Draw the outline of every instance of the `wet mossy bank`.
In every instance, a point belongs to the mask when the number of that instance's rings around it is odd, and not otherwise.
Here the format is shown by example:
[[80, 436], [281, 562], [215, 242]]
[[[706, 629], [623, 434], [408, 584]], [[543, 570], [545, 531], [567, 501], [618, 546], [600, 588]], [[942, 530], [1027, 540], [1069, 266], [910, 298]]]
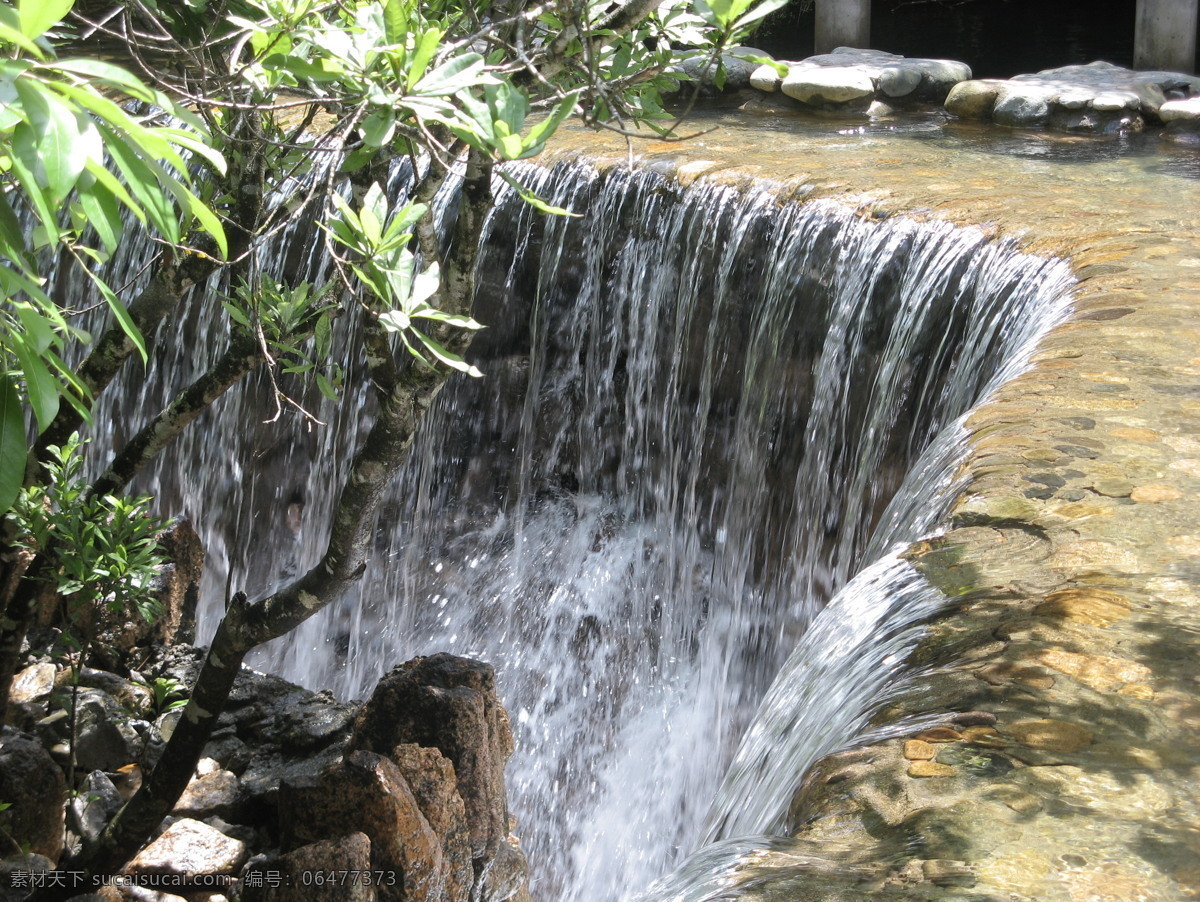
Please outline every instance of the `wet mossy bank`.
[[[1197, 161], [1176, 148], [1140, 154], [1126, 148], [913, 126], [908, 132], [829, 127], [795, 135], [785, 124], [750, 130], [726, 120], [725, 128], [682, 145], [653, 144], [634, 147], [642, 164], [677, 170], [681, 179], [771, 179], [791, 193], [834, 196], [877, 218], [899, 214], [949, 219], [1020, 237], [1026, 250], [1069, 258], [1079, 279], [1073, 313], [1039, 342], [1030, 371], [1005, 384], [967, 420], [970, 450], [962, 475], [965, 486], [939, 536], [910, 548], [909, 559], [952, 600], [931, 623], [911, 659], [912, 675], [875, 716], [890, 738], [827, 757], [809, 772], [791, 807], [793, 839], [743, 858], [731, 882], [739, 899], [844, 900], [872, 897], [979, 900], [1132, 900], [1200, 898], [1200, 655], [1200, 211], [1200, 183], [1189, 177]], [[573, 151], [600, 158], [614, 153], [598, 139], [580, 136]]]

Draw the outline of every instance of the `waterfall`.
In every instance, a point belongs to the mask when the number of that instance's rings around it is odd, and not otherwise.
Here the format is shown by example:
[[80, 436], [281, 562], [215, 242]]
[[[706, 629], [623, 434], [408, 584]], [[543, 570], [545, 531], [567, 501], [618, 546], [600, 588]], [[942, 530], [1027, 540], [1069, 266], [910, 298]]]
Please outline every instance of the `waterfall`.
[[[1021, 253], [1014, 244], [935, 220], [872, 217], [830, 201], [803, 201], [779, 186], [680, 185], [665, 174], [564, 162], [551, 168], [521, 167], [519, 176], [552, 203], [586, 214], [580, 219], [544, 218], [503, 187], [483, 240], [477, 318], [489, 325], [472, 350], [484, 380], [452, 379], [423, 423], [413, 455], [378, 516], [375, 557], [353, 594], [259, 654], [257, 665], [311, 686], [361, 696], [386, 668], [414, 655], [443, 649], [494, 663], [518, 745], [508, 772], [511, 801], [539, 900], [598, 902], [631, 898], [705, 841], [781, 831], [785, 807], [807, 763], [852, 738], [888, 684], [919, 622], [940, 600], [895, 554], [936, 525], [948, 502], [962, 445], [961, 415], [1019, 365], [1031, 340], [1063, 311], [1071, 282], [1066, 265]], [[202, 619], [211, 632], [228, 584], [255, 595], [311, 565], [325, 544], [328, 513], [371, 408], [364, 397], [335, 411], [305, 394], [326, 429], [292, 420], [264, 426], [266, 385], [254, 382], [219, 402], [139, 483], [167, 512], [191, 514], [210, 554]], [[132, 380], [96, 416], [121, 433], [170, 394], [161, 371], [181, 382], [203, 367], [199, 339], [160, 346], [147, 377]], [[277, 267], [286, 276], [318, 278], [324, 264], [300, 233], [280, 241]], [[165, 329], [202, 337], [222, 327], [211, 290]]]

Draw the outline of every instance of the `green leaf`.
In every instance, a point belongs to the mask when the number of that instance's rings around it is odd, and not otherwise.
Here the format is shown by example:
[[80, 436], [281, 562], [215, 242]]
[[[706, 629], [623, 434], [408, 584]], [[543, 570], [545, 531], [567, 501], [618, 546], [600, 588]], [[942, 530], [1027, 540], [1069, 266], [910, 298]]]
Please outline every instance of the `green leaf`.
[[473, 377], [482, 377], [482, 372], [476, 367], [468, 363], [460, 356], [449, 351], [433, 338], [417, 330], [411, 330], [425, 347], [440, 361], [450, 367]]
[[409, 22], [407, 3], [402, 0], [387, 0], [383, 9], [384, 34], [386, 43], [393, 45], [402, 45], [407, 37]]
[[40, 37], [55, 24], [65, 17], [74, 4], [74, 0], [19, 0], [18, 9], [20, 20], [20, 30], [27, 37], [31, 39]]
[[147, 362], [148, 356], [144, 339], [125, 306], [105, 282], [89, 270], [88, 273], [97, 288], [105, 299], [122, 329], [138, 351], [143, 363]]
[[579, 219], [582, 215], [550, 204], [535, 193], [522, 185], [506, 172], [500, 171], [500, 175], [518, 194], [523, 200], [539, 211], [547, 214], [565, 216]]
[[86, 216], [90, 225], [94, 228], [108, 254], [114, 253], [123, 230], [119, 206], [115, 197], [109, 189], [99, 182], [94, 182], [89, 188], [78, 191], [78, 201]]
[[23, 484], [27, 452], [24, 417], [19, 395], [13, 379], [8, 374], [0, 374], [0, 511], [6, 512], [10, 509]]
[[20, 335], [9, 335], [7, 345], [15, 355], [20, 363], [25, 383], [27, 396], [38, 423], [39, 431], [45, 431], [59, 410], [59, 392], [57, 383], [34, 348], [30, 347]]
[[435, 56], [444, 33], [441, 29], [434, 27], [420, 35], [409, 62], [409, 69], [406, 81], [406, 89], [411, 90], [424, 74], [429, 64]]
[[495, 78], [484, 73], [485, 61], [480, 54], [472, 52], [454, 58], [426, 74], [412, 89], [412, 93], [425, 96], [445, 96], [452, 95], [467, 87], [497, 83]]

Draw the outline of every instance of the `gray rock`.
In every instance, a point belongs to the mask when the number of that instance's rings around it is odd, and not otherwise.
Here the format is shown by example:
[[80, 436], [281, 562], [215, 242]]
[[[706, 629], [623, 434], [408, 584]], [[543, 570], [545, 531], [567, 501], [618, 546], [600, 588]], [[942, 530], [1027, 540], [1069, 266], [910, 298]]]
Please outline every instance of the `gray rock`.
[[991, 117], [1000, 89], [999, 84], [993, 81], [979, 80], [972, 80], [959, 83], [952, 88], [945, 101], [946, 110], [958, 117], [972, 119], [987, 119]]
[[781, 87], [782, 92], [789, 97], [811, 105], [842, 104], [874, 96], [874, 84], [870, 76], [860, 69], [852, 67], [806, 67], [791, 68]]
[[70, 803], [73, 813], [73, 825], [82, 831], [82, 838], [89, 841], [94, 840], [101, 833], [111, 817], [121, 806], [122, 798], [112, 780], [102, 771], [93, 771], [84, 781], [77, 796]]
[[764, 64], [755, 69], [750, 76], [750, 86], [766, 93], [772, 93], [778, 91], [783, 79], [774, 66]]
[[81, 690], [76, 717], [75, 757], [78, 767], [88, 771], [97, 770], [112, 771], [137, 759], [144, 744], [124, 711], [111, 696], [99, 689]]
[[1014, 127], [1033, 127], [1043, 125], [1048, 117], [1050, 108], [1046, 90], [1030, 89], [1018, 89], [1011, 87], [1001, 90], [992, 112], [993, 120], [998, 124]]
[[1158, 112], [1159, 117], [1165, 122], [1186, 121], [1196, 122], [1200, 120], [1200, 96], [1184, 100], [1170, 100], [1163, 103]]
[[239, 800], [239, 782], [237, 777], [229, 771], [219, 769], [211, 772], [198, 775], [191, 780], [172, 810], [174, 815], [202, 818], [214, 815], [223, 815], [233, 811]]
[[1115, 111], [1127, 109], [1137, 109], [1140, 103], [1139, 95], [1131, 91], [1105, 91], [1096, 94], [1092, 100], [1092, 107], [1097, 110], [1106, 111]]
[[915, 68], [900, 66], [888, 66], [881, 70], [878, 79], [878, 86], [880, 91], [889, 97], [895, 98], [909, 95], [920, 85], [922, 78], [922, 72]]
[[0, 825], [13, 840], [26, 846], [28, 850], [56, 862], [63, 849], [63, 836], [66, 786], [63, 774], [40, 743], [30, 735], [5, 727], [0, 732], [0, 799], [11, 806], [0, 813]]

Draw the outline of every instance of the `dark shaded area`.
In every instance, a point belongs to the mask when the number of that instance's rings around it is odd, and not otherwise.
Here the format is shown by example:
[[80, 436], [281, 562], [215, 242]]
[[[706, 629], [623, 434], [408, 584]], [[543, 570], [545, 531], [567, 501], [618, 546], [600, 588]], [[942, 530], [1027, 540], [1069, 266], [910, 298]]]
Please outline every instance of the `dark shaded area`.
[[[1135, 0], [874, 0], [872, 7], [872, 47], [906, 56], [956, 59], [969, 63], [976, 78], [1005, 77], [1064, 65], [1103, 60], [1124, 66], [1132, 65]], [[780, 58], [797, 59], [813, 54], [814, 11], [801, 11], [801, 0], [793, 0], [788, 7], [769, 18], [754, 40], [754, 44]]]

